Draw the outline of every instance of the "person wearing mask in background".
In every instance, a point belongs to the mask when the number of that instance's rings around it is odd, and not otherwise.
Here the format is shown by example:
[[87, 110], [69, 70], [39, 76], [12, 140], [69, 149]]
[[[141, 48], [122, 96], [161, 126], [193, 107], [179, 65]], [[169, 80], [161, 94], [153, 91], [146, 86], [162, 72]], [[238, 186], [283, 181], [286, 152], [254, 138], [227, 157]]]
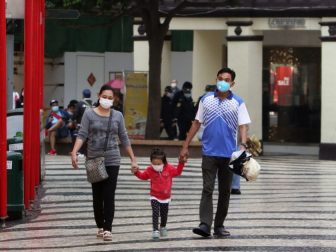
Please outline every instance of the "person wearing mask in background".
[[120, 165], [121, 158], [119, 146], [120, 141], [131, 161], [131, 165], [132, 169], [139, 169], [126, 131], [123, 115], [119, 111], [112, 109], [113, 101], [114, 97], [113, 90], [110, 85], [103, 85], [99, 92], [97, 106], [94, 108], [85, 110], [82, 118], [81, 125], [75, 144], [71, 153], [72, 164], [75, 169], [78, 168], [78, 160], [77, 153], [85, 141], [87, 141], [87, 158], [93, 158], [101, 156], [104, 151], [104, 147], [109, 121], [111, 120], [106, 152], [104, 153], [106, 170], [109, 176], [108, 178], [100, 182], [92, 183], [92, 189], [94, 216], [98, 230], [96, 234], [96, 238], [101, 238], [105, 241], [112, 241], [112, 225], [114, 217], [115, 207], [115, 194]]
[[174, 79], [173, 79], [170, 84], [171, 89], [172, 87], [173, 98], [177, 92], [180, 91], [180, 90], [177, 85], [178, 85], [178, 81]]
[[[230, 199], [232, 177], [232, 173], [229, 168], [229, 164], [232, 153], [237, 150], [237, 136], [239, 131], [240, 140], [240, 150], [246, 150], [248, 125], [251, 121], [244, 101], [229, 89], [233, 87], [236, 74], [231, 68], [223, 68], [218, 71], [217, 76], [217, 88], [215, 92], [211, 92], [202, 98], [194, 121], [180, 152], [180, 157], [185, 159], [189, 156], [188, 148], [190, 143], [202, 124], [204, 125], [204, 131], [202, 139], [202, 169], [203, 187], [199, 210], [200, 223], [199, 227], [193, 229], [193, 233], [208, 238], [211, 234], [211, 227], [214, 223], [214, 236], [220, 238], [230, 235], [230, 232], [225, 229], [224, 224], [228, 211]], [[218, 193], [217, 210], [215, 216], [213, 220], [213, 193], [217, 175], [218, 177]]]
[[177, 122], [177, 123], [179, 130], [179, 134], [178, 139], [181, 140], [185, 140], [186, 138], [187, 133], [189, 130], [194, 119], [195, 115], [195, 110], [191, 92], [192, 90], [192, 83], [190, 82], [184, 82], [184, 83], [181, 90], [176, 93], [173, 99], [174, 109], [174, 117], [173, 122]]
[[161, 99], [161, 106], [160, 127], [160, 134], [164, 128], [166, 132], [169, 140], [172, 140], [176, 138], [176, 130], [174, 127], [176, 128], [176, 124], [174, 126], [173, 122], [174, 105], [173, 104], [173, 94], [171, 86], [166, 86], [164, 92], [164, 94]]
[[46, 134], [48, 135], [49, 139], [50, 146], [50, 150], [47, 155], [55, 155], [57, 154], [55, 146], [56, 144], [56, 138], [64, 138], [68, 136], [69, 135], [69, 131], [67, 125], [68, 119], [69, 121], [69, 116], [67, 112], [59, 108], [59, 105], [57, 100], [53, 99], [50, 103], [51, 110], [47, 118], [45, 127], [46, 129]]
[[[91, 91], [88, 89], [84, 89], [82, 92], [83, 99], [77, 103], [72, 119], [75, 126], [75, 130], [73, 131], [72, 140], [73, 147], [78, 133], [78, 132], [81, 126], [81, 120], [84, 113], [87, 108], [92, 108], [93, 106], [93, 102], [91, 98]], [[78, 153], [83, 158], [86, 154], [86, 143], [84, 143]]]

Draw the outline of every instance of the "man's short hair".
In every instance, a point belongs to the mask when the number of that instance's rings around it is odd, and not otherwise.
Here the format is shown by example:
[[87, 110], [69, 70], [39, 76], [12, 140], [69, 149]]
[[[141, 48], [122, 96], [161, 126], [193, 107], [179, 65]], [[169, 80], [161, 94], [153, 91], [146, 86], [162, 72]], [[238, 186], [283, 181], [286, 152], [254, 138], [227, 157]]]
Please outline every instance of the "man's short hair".
[[84, 98], [90, 98], [91, 96], [91, 91], [88, 89], [84, 89], [82, 93]]
[[192, 89], [192, 83], [187, 81], [185, 82], [184, 83], [182, 87], [182, 89], [187, 90], [187, 89], [190, 90]]
[[236, 73], [231, 69], [227, 67], [223, 67], [225, 68], [220, 69], [217, 74], [217, 76], [224, 73], [229, 73], [231, 76], [232, 81], [234, 81], [236, 76]]

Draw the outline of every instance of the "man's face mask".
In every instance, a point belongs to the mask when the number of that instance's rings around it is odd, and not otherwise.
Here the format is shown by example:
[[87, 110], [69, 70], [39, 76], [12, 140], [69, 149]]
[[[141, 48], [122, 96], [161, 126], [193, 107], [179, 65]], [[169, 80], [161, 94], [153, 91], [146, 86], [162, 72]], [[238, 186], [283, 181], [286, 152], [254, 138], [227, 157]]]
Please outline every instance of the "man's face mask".
[[218, 90], [221, 92], [228, 92], [226, 91], [230, 90], [230, 84], [227, 82], [223, 80], [219, 80], [221, 81], [217, 81], [216, 85]]

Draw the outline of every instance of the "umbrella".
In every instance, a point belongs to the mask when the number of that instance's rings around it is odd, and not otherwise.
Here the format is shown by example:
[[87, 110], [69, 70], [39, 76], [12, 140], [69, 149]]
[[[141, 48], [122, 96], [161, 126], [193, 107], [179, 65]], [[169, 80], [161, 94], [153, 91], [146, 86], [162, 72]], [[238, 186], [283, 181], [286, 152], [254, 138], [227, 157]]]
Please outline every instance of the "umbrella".
[[109, 85], [113, 88], [119, 89], [123, 89], [124, 87], [124, 81], [122, 80], [117, 79], [113, 80], [108, 81], [110, 82], [105, 83], [105, 85]]

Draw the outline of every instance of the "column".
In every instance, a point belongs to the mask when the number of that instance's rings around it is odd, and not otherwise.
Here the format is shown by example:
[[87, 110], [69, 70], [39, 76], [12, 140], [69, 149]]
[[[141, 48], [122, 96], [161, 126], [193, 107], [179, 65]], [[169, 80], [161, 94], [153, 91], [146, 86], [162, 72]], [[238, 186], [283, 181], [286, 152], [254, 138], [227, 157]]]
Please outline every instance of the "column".
[[323, 19], [321, 23], [320, 22], [321, 28], [321, 137], [319, 155], [319, 159], [336, 160], [335, 151], [336, 153], [336, 117], [334, 116], [336, 112], [335, 101], [336, 91], [335, 87], [336, 73], [334, 64], [336, 56], [336, 18], [330, 19]]
[[[141, 26], [142, 26], [142, 21], [135, 21], [133, 26], [134, 42], [134, 51], [133, 55], [134, 63], [134, 71], [149, 71], [149, 45]], [[166, 35], [162, 51], [161, 75], [161, 91], [163, 91], [165, 86], [170, 84], [171, 78], [171, 35]]]
[[146, 38], [145, 33], [141, 33], [143, 32], [141, 28], [142, 23], [138, 21], [135, 21], [133, 26], [134, 42], [134, 51], [133, 55], [134, 59], [134, 71], [148, 71], [149, 69], [149, 47], [148, 42]]
[[235, 85], [232, 90], [244, 100], [248, 109], [252, 122], [249, 129], [249, 135], [255, 135], [260, 139], [262, 139], [262, 58], [263, 36], [253, 30], [253, 21], [227, 21], [228, 28], [227, 47], [228, 67], [232, 68], [236, 73]]
[[222, 52], [223, 48], [225, 32], [224, 30], [220, 31], [216, 30], [217, 31], [194, 30], [194, 41], [192, 63], [192, 72], [193, 94], [193, 99], [197, 101], [198, 97], [202, 95], [207, 84], [215, 84], [216, 75], [219, 69], [222, 68], [223, 56]]

